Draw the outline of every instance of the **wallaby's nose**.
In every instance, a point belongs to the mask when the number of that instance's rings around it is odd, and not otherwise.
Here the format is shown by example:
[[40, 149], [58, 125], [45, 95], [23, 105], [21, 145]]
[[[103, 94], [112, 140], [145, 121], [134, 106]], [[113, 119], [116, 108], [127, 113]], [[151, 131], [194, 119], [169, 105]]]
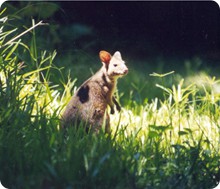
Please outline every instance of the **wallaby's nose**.
[[128, 73], [128, 69], [125, 69], [124, 72], [124, 74], [127, 74]]

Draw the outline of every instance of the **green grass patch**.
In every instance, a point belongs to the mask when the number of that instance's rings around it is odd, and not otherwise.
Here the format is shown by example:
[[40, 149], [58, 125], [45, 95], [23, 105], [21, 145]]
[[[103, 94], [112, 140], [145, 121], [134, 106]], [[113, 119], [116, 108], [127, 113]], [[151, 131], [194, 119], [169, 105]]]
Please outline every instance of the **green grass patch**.
[[[218, 92], [219, 80], [202, 73], [198, 76], [204, 80], [199, 83], [195, 75], [184, 79], [176, 73], [160, 74], [151, 72], [147, 74], [131, 67], [129, 75], [119, 82], [118, 94], [124, 107], [121, 112], [111, 116], [112, 135], [108, 135], [101, 131], [98, 135], [87, 133], [82, 129], [68, 128], [65, 132], [59, 128], [60, 116], [77, 86], [75, 77], [65, 76], [64, 70], [54, 64], [56, 52], [51, 53], [44, 51], [39, 52], [35, 32], [39, 28], [33, 20], [29, 28], [33, 27], [30, 44], [21, 43], [25, 34], [16, 39], [15, 36], [19, 35], [14, 28], [5, 31], [2, 25], [0, 36], [0, 141], [0, 181], [7, 188], [86, 188], [133, 188], [201, 188], [208, 189], [216, 186], [220, 178], [220, 149], [219, 103], [220, 97]], [[74, 63], [76, 75], [78, 75], [76, 65], [81, 65], [79, 69], [88, 71], [88, 64], [83, 64], [86, 56]], [[154, 88], [162, 95], [149, 99], [147, 93]], [[1, 13], [3, 25], [7, 25], [10, 21]], [[152, 85], [146, 82], [148, 77], [155, 81]], [[60, 79], [52, 80], [55, 76]]]

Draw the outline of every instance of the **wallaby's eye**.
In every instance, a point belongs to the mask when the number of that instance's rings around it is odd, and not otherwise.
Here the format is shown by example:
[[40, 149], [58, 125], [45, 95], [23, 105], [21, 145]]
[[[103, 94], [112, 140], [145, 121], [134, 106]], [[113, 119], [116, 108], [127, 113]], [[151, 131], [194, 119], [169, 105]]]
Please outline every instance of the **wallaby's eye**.
[[117, 64], [113, 64], [114, 67], [117, 67]]

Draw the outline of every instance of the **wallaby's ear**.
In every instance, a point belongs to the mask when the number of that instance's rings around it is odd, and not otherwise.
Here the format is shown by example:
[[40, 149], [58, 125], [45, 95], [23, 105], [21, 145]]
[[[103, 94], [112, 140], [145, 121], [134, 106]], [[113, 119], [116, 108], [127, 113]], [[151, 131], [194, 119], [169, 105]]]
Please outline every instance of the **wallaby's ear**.
[[113, 56], [119, 59], [123, 59], [121, 57], [121, 53], [118, 51], [116, 51]]
[[100, 51], [99, 55], [101, 62], [106, 63], [104, 64], [109, 64], [109, 63], [111, 59], [111, 54], [106, 51], [102, 50], [103, 51]]

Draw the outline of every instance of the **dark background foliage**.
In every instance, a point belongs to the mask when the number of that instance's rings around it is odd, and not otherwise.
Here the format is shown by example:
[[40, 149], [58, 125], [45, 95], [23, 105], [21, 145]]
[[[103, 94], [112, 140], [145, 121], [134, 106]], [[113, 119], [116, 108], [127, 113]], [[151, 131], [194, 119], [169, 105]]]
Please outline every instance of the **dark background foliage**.
[[[181, 2], [175, 1], [110, 1], [69, 1], [27, 2], [10, 2], [14, 7], [22, 9], [18, 12], [27, 18], [30, 16], [48, 21], [53, 28], [53, 32], [57, 31], [56, 38], [48, 43], [54, 42], [55, 46], [58, 50], [83, 49], [96, 53], [101, 49], [108, 49], [113, 50], [118, 49], [140, 58], [145, 59], [149, 57], [161, 56], [165, 57], [176, 56], [180, 57], [205, 56], [206, 58], [219, 59], [220, 47], [220, 13], [218, 4], [213, 1], [185, 1]], [[23, 5], [28, 5], [25, 9]]]
[[154, 56], [160, 55], [169, 56], [188, 56], [201, 55], [205, 53], [219, 52], [220, 48], [220, 18], [218, 5], [212, 1], [207, 1], [203, 2], [199, 1], [189, 2], [167, 1], [163, 2], [157, 1], [155, 2], [151, 1], [105, 2], [77, 2], [70, 1], [66, 2], [58, 2], [65, 14], [61, 15], [58, 11], [54, 18], [63, 26], [71, 26], [71, 24], [76, 23], [84, 24], [94, 29], [94, 38], [98, 46], [94, 49], [103, 48], [118, 48], [133, 53], [139, 57]]

